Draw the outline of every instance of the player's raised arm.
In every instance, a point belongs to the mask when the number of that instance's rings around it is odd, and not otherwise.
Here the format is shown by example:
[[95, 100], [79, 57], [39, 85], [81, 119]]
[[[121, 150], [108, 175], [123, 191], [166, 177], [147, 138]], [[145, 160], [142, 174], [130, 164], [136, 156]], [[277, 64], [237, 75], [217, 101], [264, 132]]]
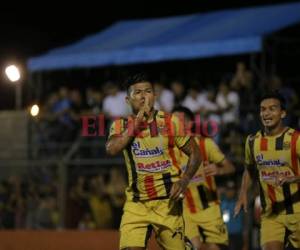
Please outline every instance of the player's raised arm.
[[132, 141], [134, 137], [128, 133], [128, 129], [126, 129], [120, 136], [116, 135], [112, 135], [108, 140], [106, 144], [106, 153], [109, 155], [113, 156], [117, 154], [127, 147], [128, 144]]
[[112, 125], [109, 138], [106, 144], [106, 153], [109, 155], [115, 155], [119, 153], [124, 149], [125, 149], [130, 142], [134, 139], [134, 132], [135, 128], [139, 128], [141, 123], [145, 120], [146, 112], [146, 108], [144, 105], [133, 120], [133, 128], [129, 133], [129, 128], [124, 128], [124, 132], [123, 130], [121, 134], [115, 134], [115, 125], [116, 127], [115, 121]]

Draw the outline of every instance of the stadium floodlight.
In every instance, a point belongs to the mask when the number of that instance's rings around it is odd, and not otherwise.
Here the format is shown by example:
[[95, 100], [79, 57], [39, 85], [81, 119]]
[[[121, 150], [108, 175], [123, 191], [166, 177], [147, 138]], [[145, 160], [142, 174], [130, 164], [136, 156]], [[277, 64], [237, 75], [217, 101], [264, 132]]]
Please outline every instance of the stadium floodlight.
[[20, 70], [14, 65], [9, 65], [11, 66], [7, 66], [5, 70], [6, 75], [11, 82], [16, 82], [20, 79], [21, 75], [20, 74]]
[[16, 65], [10, 65], [5, 68], [5, 73], [10, 82], [16, 83], [15, 90], [15, 106], [17, 110], [19, 110], [21, 109], [22, 101], [22, 88], [20, 80], [21, 78], [21, 73], [19, 69]]
[[35, 117], [36, 116], [39, 114], [39, 106], [36, 104], [34, 104], [31, 108], [30, 112], [31, 116]]

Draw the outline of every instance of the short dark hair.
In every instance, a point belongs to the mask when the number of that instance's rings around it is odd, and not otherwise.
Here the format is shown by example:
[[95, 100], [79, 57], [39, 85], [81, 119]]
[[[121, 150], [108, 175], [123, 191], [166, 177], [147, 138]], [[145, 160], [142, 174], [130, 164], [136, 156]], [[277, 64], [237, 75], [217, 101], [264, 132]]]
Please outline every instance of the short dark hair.
[[263, 95], [260, 100], [260, 104], [263, 100], [268, 99], [276, 99], [280, 102], [280, 106], [282, 110], [286, 110], [286, 101], [282, 94], [277, 90], [269, 92], [268, 92]]
[[139, 73], [132, 74], [132, 75], [128, 77], [126, 81], [124, 83], [124, 87], [128, 94], [131, 86], [137, 83], [146, 82], [152, 83], [151, 84], [153, 88], [153, 84], [150, 80], [147, 74], [143, 72], [139, 72]]
[[193, 112], [188, 108], [183, 106], [177, 106], [173, 108], [172, 113], [177, 112], [184, 113], [184, 115], [185, 115], [192, 121], [193, 121], [195, 117]]

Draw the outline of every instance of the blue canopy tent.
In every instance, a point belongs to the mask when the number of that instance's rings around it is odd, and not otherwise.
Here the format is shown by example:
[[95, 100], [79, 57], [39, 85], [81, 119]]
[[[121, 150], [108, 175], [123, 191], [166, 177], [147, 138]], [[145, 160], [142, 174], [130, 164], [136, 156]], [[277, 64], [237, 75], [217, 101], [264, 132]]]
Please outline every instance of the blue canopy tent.
[[68, 46], [52, 50], [45, 54], [28, 60], [28, 68], [30, 72], [77, 68], [97, 67], [113, 65], [120, 65], [155, 62], [171, 60], [181, 60], [258, 52], [262, 50], [263, 39], [267, 35], [296, 23], [300, 21], [300, 2], [269, 6], [248, 8], [236, 10], [229, 10], [183, 16], [129, 21], [120, 21], [103, 31], [85, 38]]

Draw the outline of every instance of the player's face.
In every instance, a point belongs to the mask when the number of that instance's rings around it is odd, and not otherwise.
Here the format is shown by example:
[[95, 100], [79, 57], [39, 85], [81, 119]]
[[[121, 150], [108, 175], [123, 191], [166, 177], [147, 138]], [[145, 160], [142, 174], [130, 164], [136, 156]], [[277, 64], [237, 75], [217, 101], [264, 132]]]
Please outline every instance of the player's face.
[[270, 98], [271, 99], [266, 99], [261, 102], [260, 107], [260, 117], [262, 122], [265, 127], [270, 128], [270, 129], [275, 128], [281, 123], [282, 119], [286, 116], [286, 112], [285, 111], [281, 109], [280, 101], [276, 99]]
[[148, 82], [140, 82], [142, 83], [137, 83], [131, 86], [129, 90], [129, 93], [126, 99], [132, 108], [134, 113], [138, 113], [141, 107], [145, 105], [146, 99], [148, 99], [148, 103], [151, 110], [153, 109], [155, 98], [153, 86]]

